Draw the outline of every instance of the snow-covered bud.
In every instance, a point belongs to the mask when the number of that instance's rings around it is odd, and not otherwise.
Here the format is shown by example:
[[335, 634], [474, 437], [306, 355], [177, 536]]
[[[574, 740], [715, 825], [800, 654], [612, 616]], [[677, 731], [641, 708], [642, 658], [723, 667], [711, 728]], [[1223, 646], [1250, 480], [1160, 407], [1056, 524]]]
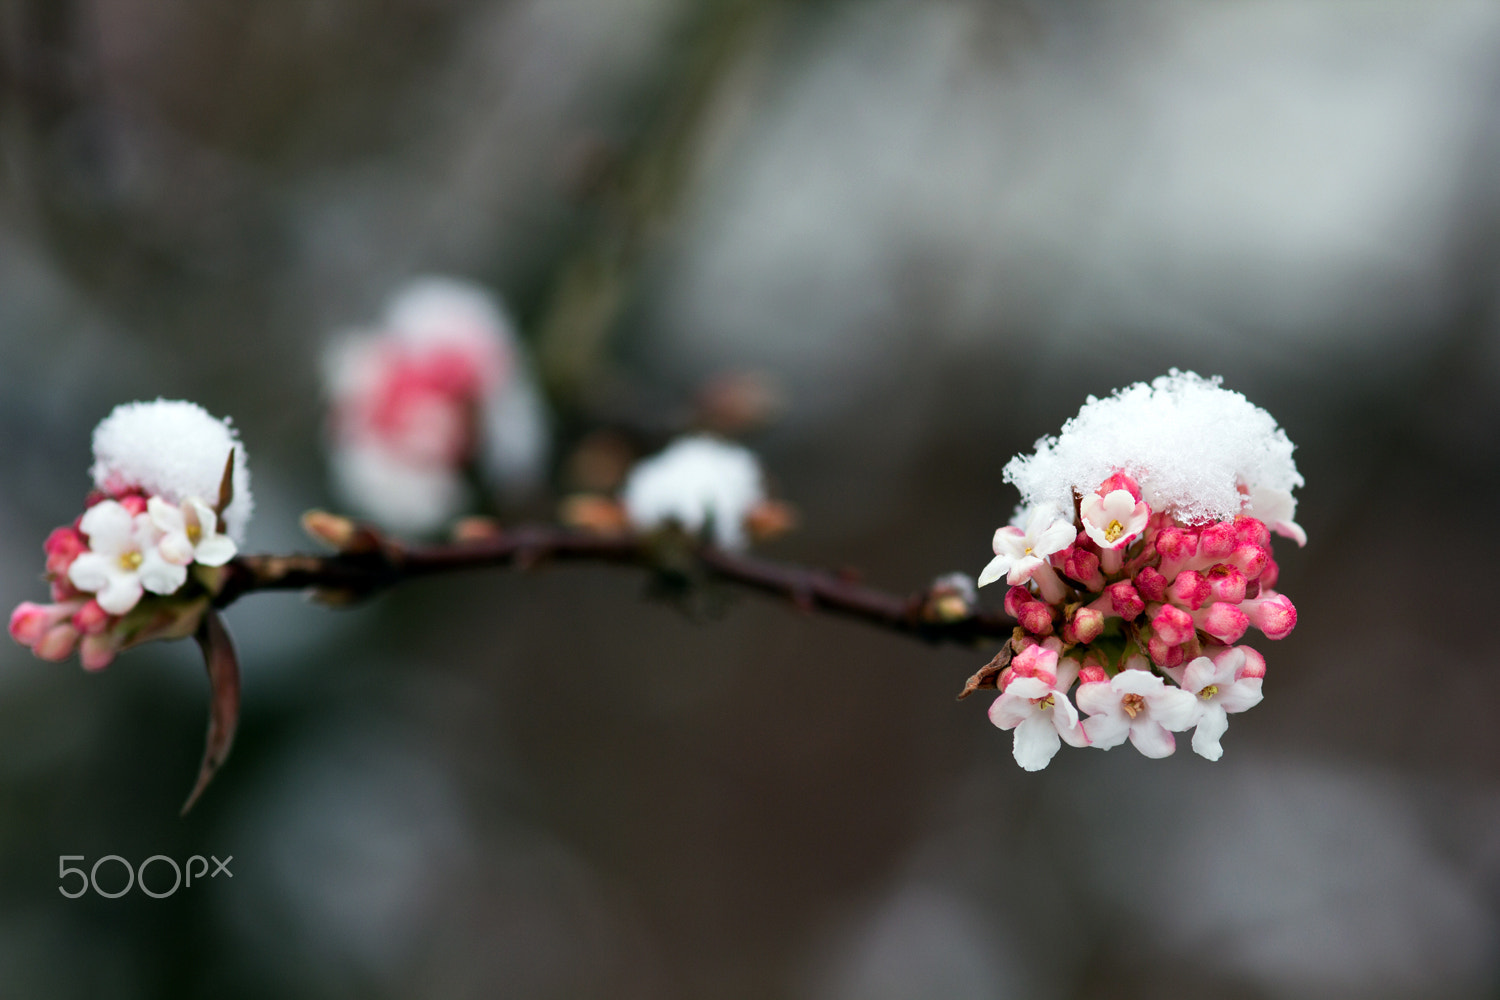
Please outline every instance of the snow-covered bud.
[[929, 588], [923, 604], [923, 617], [928, 621], [945, 623], [963, 620], [973, 615], [977, 595], [974, 583], [967, 575], [960, 573], [951, 573], [936, 579]]
[[747, 543], [745, 523], [748, 513], [765, 498], [762, 473], [756, 456], [745, 448], [705, 436], [681, 438], [664, 451], [635, 465], [621, 490], [621, 499], [632, 526], [641, 531], [652, 531], [672, 523], [692, 534], [710, 533], [717, 546], [732, 550], [743, 549]]

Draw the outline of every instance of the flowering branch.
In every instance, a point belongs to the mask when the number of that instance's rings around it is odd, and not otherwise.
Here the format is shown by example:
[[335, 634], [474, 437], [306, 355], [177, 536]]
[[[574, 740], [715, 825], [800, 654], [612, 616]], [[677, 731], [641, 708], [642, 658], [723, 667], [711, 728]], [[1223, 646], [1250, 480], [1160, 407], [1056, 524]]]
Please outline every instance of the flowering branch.
[[341, 551], [332, 555], [243, 555], [229, 562], [215, 605], [222, 608], [254, 591], [311, 589], [329, 603], [344, 604], [414, 578], [475, 569], [509, 567], [528, 569], [547, 561], [590, 562], [636, 566], [679, 579], [700, 575], [787, 600], [805, 612], [831, 613], [932, 642], [1010, 638], [1015, 623], [1001, 615], [976, 612], [944, 582], [906, 596], [864, 585], [847, 574], [793, 565], [726, 550], [682, 534], [600, 533], [547, 525], [531, 525], [505, 529], [490, 536], [436, 545], [407, 545], [332, 516], [314, 513], [308, 521], [349, 526], [338, 535]]

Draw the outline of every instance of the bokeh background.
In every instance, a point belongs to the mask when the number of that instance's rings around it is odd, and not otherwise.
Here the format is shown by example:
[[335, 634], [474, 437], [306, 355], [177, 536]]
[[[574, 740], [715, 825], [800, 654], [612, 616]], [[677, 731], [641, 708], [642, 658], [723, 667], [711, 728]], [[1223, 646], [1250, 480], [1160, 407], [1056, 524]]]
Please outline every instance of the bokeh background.
[[[978, 572], [1016, 499], [1000, 469], [1095, 394], [1177, 367], [1216, 375], [1272, 412], [1298, 445], [1307, 549], [1277, 551], [1301, 627], [1271, 647], [1264, 705], [1232, 721], [1223, 762], [1064, 750], [1044, 773], [1021, 773], [981, 702], [952, 697], [991, 651], [933, 647], [744, 595], [710, 616], [648, 600], [640, 572], [575, 566], [427, 581], [338, 613], [287, 595], [253, 595], [228, 612], [244, 668], [245, 708], [236, 753], [196, 811], [177, 819], [201, 750], [207, 686], [191, 643], [150, 645], [95, 676], [0, 646], [0, 994], [19, 997], [1143, 998], [1460, 998], [1500, 996], [1500, 677], [1491, 580], [1500, 549], [1500, 7], [1486, 2], [1063, 3], [1052, 0], [204, 0], [3, 0], [0, 25], [0, 605], [41, 598], [41, 539], [80, 509], [92, 425], [120, 401], [166, 395], [234, 416], [250, 454], [258, 503], [249, 549], [298, 550], [298, 513], [331, 503], [320, 444], [319, 352], [331, 331], [371, 321], [395, 286], [416, 273], [460, 274], [503, 294], [540, 361], [558, 420], [559, 492], [570, 448], [597, 422], [663, 437], [682, 423], [705, 379], [760, 371], [785, 401], [774, 423], [749, 437], [803, 524], [769, 553], [912, 591], [944, 571]], [[215, 854], [234, 871], [163, 900], [59, 896], [58, 855]]]

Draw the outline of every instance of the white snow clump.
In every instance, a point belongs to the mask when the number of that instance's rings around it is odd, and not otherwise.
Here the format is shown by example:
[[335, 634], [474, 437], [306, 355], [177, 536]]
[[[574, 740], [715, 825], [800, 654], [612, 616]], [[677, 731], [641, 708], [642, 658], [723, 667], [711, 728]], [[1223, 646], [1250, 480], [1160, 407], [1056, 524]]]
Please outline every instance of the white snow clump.
[[714, 542], [724, 549], [738, 550], [746, 547], [745, 519], [752, 509], [766, 498], [758, 459], [747, 449], [706, 436], [680, 438], [662, 452], [637, 464], [631, 471], [620, 496], [632, 526], [645, 532], [671, 522], [696, 535], [711, 524]]
[[1090, 395], [1080, 412], [1066, 423], [1059, 435], [1038, 440], [1035, 455], [1013, 457], [1004, 469], [1004, 479], [1018, 488], [1026, 505], [1051, 504], [1065, 510], [1073, 509], [1075, 495], [1086, 495], [1117, 470], [1138, 480], [1145, 500], [1153, 511], [1166, 510], [1184, 524], [1232, 518], [1241, 511], [1248, 492], [1279, 496], [1304, 483], [1291, 456], [1295, 446], [1266, 411], [1249, 402], [1242, 394], [1222, 388], [1220, 376], [1209, 379], [1172, 368], [1169, 374], [1125, 388], [1102, 400]]
[[212, 507], [217, 505], [222, 478], [230, 453], [234, 452], [233, 499], [222, 515], [225, 532], [238, 544], [243, 544], [245, 528], [254, 507], [245, 450], [228, 418], [219, 420], [192, 402], [160, 399], [119, 405], [93, 431], [92, 446], [95, 460], [90, 471], [96, 487], [112, 497], [137, 489], [149, 496], [159, 496], [176, 506], [194, 497]]

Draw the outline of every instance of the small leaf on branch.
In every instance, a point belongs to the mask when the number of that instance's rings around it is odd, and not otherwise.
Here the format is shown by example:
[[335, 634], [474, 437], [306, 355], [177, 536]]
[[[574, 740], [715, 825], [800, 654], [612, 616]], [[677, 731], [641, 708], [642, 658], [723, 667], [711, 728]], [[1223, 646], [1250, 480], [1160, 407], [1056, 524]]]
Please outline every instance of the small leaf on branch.
[[240, 683], [237, 657], [229, 634], [217, 612], [211, 609], [206, 612], [195, 636], [203, 653], [209, 678], [211, 695], [209, 719], [204, 752], [196, 783], [181, 810], [181, 815], [186, 815], [203, 793], [229, 754], [237, 726], [240, 704]]
[[1008, 641], [995, 656], [995, 657], [967, 680], [957, 699], [961, 701], [979, 689], [998, 689], [998, 675], [1008, 667], [1013, 655], [1012, 643]]
[[217, 504], [214, 510], [215, 515], [222, 520], [224, 512], [232, 504], [234, 497], [234, 479], [235, 449], [231, 448], [226, 461], [219, 487]]

